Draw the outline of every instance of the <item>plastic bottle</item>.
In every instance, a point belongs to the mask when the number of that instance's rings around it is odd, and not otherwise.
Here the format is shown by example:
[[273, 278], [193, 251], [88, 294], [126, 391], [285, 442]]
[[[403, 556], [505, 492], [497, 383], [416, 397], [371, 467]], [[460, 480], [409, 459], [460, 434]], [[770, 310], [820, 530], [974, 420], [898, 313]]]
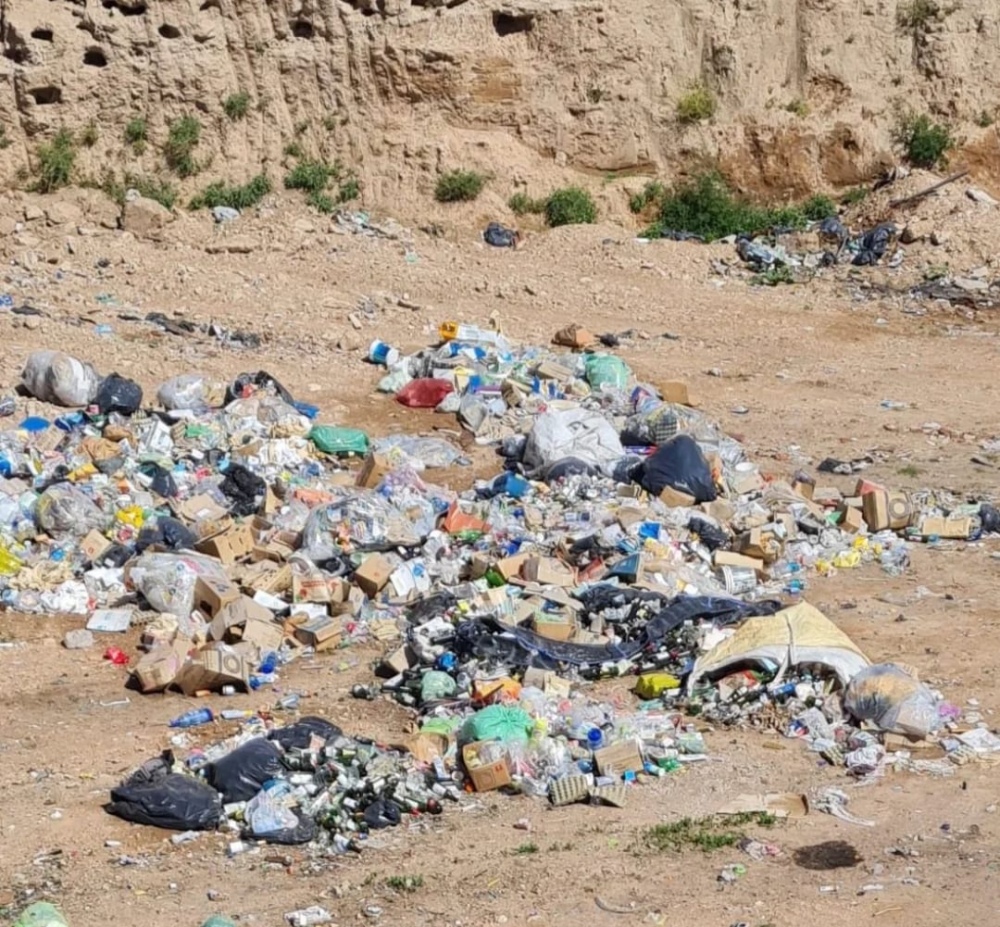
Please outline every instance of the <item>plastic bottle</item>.
[[188, 728], [210, 723], [214, 720], [214, 714], [210, 708], [205, 707], [197, 709], [193, 709], [174, 719], [169, 722], [170, 728]]
[[0, 417], [12, 416], [16, 410], [16, 400], [12, 397], [5, 397], [0, 400]]

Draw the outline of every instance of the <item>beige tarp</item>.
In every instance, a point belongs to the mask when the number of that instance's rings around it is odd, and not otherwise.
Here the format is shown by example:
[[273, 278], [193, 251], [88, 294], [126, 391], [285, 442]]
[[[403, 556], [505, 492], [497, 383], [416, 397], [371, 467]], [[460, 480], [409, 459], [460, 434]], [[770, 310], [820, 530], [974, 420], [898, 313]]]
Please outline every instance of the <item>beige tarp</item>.
[[772, 615], [747, 619], [735, 632], [697, 660], [688, 680], [689, 692], [703, 676], [716, 674], [736, 665], [765, 661], [779, 665], [778, 680], [789, 667], [799, 664], [820, 664], [832, 670], [844, 685], [870, 663], [855, 643], [817, 609], [807, 603], [801, 603]]

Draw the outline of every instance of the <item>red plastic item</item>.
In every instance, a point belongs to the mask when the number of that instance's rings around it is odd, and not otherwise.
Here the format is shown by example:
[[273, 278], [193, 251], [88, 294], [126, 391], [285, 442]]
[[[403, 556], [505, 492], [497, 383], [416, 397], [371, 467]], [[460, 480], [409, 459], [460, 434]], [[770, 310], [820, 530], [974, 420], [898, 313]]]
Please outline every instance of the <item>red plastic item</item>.
[[434, 408], [448, 395], [454, 390], [453, 384], [446, 380], [431, 378], [424, 378], [411, 381], [398, 392], [395, 397], [397, 402], [412, 408]]
[[128, 664], [129, 658], [127, 654], [117, 647], [109, 647], [104, 654], [104, 659], [109, 661], [116, 666], [123, 666]]

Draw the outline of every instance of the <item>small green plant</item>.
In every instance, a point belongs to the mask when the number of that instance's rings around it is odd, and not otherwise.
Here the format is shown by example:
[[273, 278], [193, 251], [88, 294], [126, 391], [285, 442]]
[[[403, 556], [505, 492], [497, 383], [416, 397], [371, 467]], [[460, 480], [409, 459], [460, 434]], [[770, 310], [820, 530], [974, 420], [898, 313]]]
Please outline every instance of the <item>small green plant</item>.
[[808, 103], [800, 98], [796, 98], [790, 102], [785, 106], [785, 110], [801, 118], [805, 117], [809, 114], [810, 110]]
[[423, 875], [405, 876], [394, 875], [389, 877], [385, 881], [385, 886], [399, 892], [411, 893], [416, 891], [424, 885]]
[[988, 128], [994, 124], [995, 120], [994, 114], [987, 110], [982, 110], [976, 120], [978, 126], [982, 128]]
[[336, 116], [333, 114], [329, 114], [324, 117], [323, 124], [327, 132], [334, 132], [338, 124]]
[[454, 170], [440, 176], [437, 181], [435, 188], [435, 197], [438, 202], [444, 203], [473, 201], [477, 198], [484, 188], [487, 178], [483, 175], [477, 172], [469, 170]]
[[311, 206], [321, 213], [329, 214], [335, 211], [336, 204], [333, 198], [326, 193], [316, 192], [312, 192], [307, 197], [307, 204]]
[[755, 813], [723, 817], [713, 816], [697, 819], [686, 817], [668, 824], [662, 824], [647, 828], [641, 833], [641, 842], [646, 848], [661, 852], [679, 852], [687, 848], [697, 848], [705, 852], [736, 845], [746, 835], [740, 828], [749, 824], [771, 828], [776, 822], [775, 816], [767, 813]]
[[588, 88], [586, 95], [589, 102], [593, 104], [597, 104], [606, 99], [610, 96], [601, 88], [596, 86]]
[[954, 8], [944, 8], [935, 0], [910, 0], [910, 2], [902, 4], [897, 8], [897, 24], [902, 28], [914, 31], [919, 31], [923, 29], [942, 12], [946, 14], [953, 12]]
[[806, 219], [813, 221], [818, 221], [837, 215], [837, 208], [832, 199], [824, 195], [816, 194], [811, 197], [804, 202], [801, 207], [803, 213]]
[[154, 200], [170, 210], [177, 200], [177, 190], [168, 182], [161, 179], [129, 174], [125, 174], [124, 189], [136, 189], [142, 197]]
[[783, 284], [791, 284], [795, 283], [795, 279], [790, 268], [786, 265], [778, 265], [773, 266], [763, 273], [755, 275], [750, 281], [751, 285], [760, 286], [767, 286], [774, 287]]
[[950, 267], [946, 264], [928, 265], [923, 274], [923, 279], [928, 282], [944, 279], [950, 275]]
[[545, 199], [536, 199], [523, 192], [517, 192], [510, 197], [508, 204], [509, 208], [517, 215], [534, 214], [542, 214], [545, 210]]
[[94, 147], [99, 140], [100, 136], [96, 123], [92, 120], [85, 126], [80, 135], [80, 140], [83, 145], [89, 148]]
[[167, 142], [164, 149], [164, 155], [168, 166], [184, 179], [198, 173], [199, 167], [193, 156], [193, 152], [200, 139], [201, 124], [198, 119], [190, 115], [186, 115], [170, 123]]
[[528, 842], [520, 845], [513, 851], [517, 855], [529, 855], [539, 853], [539, 848], [537, 844], [533, 842]]
[[283, 152], [286, 156], [298, 159], [304, 158], [304, 151], [301, 145], [297, 142], [290, 142], [284, 146]]
[[547, 224], [553, 228], [573, 224], [591, 224], [595, 222], [597, 217], [597, 208], [589, 192], [579, 187], [574, 186], [557, 190], [550, 194], [545, 203], [545, 216]]
[[841, 198], [842, 203], [847, 206], [856, 205], [864, 201], [870, 193], [869, 189], [863, 186], [858, 186], [847, 191]]
[[213, 183], [190, 201], [189, 208], [196, 209], [224, 206], [242, 211], [257, 205], [272, 189], [269, 179], [261, 173], [243, 185], [230, 185], [220, 181]]
[[125, 141], [136, 150], [140, 145], [144, 147], [147, 141], [147, 124], [145, 118], [138, 116], [129, 120], [125, 127], [124, 134]]
[[225, 113], [230, 120], [235, 122], [244, 118], [249, 110], [250, 102], [250, 96], [248, 92], [244, 91], [240, 91], [227, 97], [222, 105]]
[[40, 145], [38, 150], [39, 176], [33, 189], [41, 193], [49, 193], [68, 185], [70, 181], [76, 157], [75, 143], [71, 132], [64, 128], [59, 131], [50, 143]]
[[307, 132], [309, 128], [309, 124], [308, 120], [303, 120], [296, 124], [294, 128], [294, 131], [297, 136], [301, 136]]
[[921, 474], [922, 470], [917, 466], [912, 464], [905, 465], [898, 470], [898, 474], [906, 477], [915, 478]]
[[3, 150], [9, 147], [12, 143], [6, 133], [6, 126], [0, 124], [0, 150]]
[[688, 124], [703, 121], [714, 115], [717, 106], [715, 98], [709, 89], [702, 84], [696, 85], [678, 101], [676, 110], [678, 119], [683, 123]]
[[346, 203], [356, 199], [360, 196], [360, 182], [354, 177], [349, 177], [340, 184], [338, 190], [338, 203]]
[[327, 186], [330, 181], [338, 179], [342, 170], [339, 164], [330, 165], [322, 161], [305, 159], [299, 161], [291, 171], [285, 177], [284, 184], [287, 189], [297, 189], [304, 190], [310, 193], [321, 193]]
[[659, 205], [667, 191], [665, 186], [657, 180], [650, 180], [641, 191], [631, 196], [629, 200], [629, 209], [634, 214], [639, 214], [652, 205]]
[[895, 140], [904, 150], [909, 161], [915, 166], [928, 169], [932, 169], [946, 162], [946, 154], [956, 145], [949, 126], [943, 123], [935, 123], [926, 115], [903, 114], [900, 118], [894, 134]]

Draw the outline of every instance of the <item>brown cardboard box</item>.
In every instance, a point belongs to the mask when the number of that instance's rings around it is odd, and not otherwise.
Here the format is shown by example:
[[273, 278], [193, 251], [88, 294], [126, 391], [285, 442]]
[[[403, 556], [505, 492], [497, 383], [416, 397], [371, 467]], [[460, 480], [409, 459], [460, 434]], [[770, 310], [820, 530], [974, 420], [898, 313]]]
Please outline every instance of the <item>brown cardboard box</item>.
[[690, 399], [688, 386], [684, 381], [676, 380], [670, 380], [660, 384], [660, 390], [663, 400], [668, 403], [690, 406], [694, 405]]
[[520, 553], [500, 559], [495, 566], [497, 570], [504, 579], [509, 581], [513, 577], [519, 575], [524, 564], [532, 555], [529, 550], [529, 552]]
[[357, 475], [356, 484], [362, 487], [373, 488], [377, 487], [384, 477], [392, 470], [392, 466], [388, 458], [373, 451], [369, 451], [363, 462], [362, 466]]
[[241, 638], [241, 642], [252, 644], [262, 653], [279, 650], [285, 638], [283, 627], [272, 620], [249, 619], [243, 626]]
[[329, 603], [331, 599], [330, 578], [323, 576], [303, 576], [293, 573], [292, 582], [292, 603], [310, 602], [315, 603]]
[[577, 624], [573, 617], [566, 615], [556, 615], [537, 612], [534, 618], [535, 631], [540, 636], [550, 640], [559, 641], [569, 640], [577, 630]]
[[287, 591], [291, 588], [293, 576], [291, 566], [287, 564], [282, 564], [269, 560], [263, 560], [248, 566], [243, 574], [241, 581], [243, 588], [256, 592], [260, 591], [273, 594], [277, 594]]
[[888, 513], [891, 530], [900, 531], [913, 525], [916, 515], [916, 510], [908, 493], [902, 492], [888, 492]]
[[188, 697], [200, 691], [218, 691], [225, 685], [239, 686], [248, 692], [250, 671], [249, 664], [238, 654], [214, 648], [214, 644], [194, 653], [189, 660], [180, 670], [174, 682]]
[[725, 566], [749, 569], [753, 569], [759, 574], [764, 573], [765, 565], [763, 559], [748, 556], [729, 551], [716, 550], [713, 555], [713, 567], [720, 568]]
[[208, 633], [210, 638], [217, 641], [224, 640], [230, 629], [244, 625], [248, 622], [254, 620], [273, 624], [273, 615], [271, 611], [245, 595], [241, 595], [236, 599], [228, 603], [219, 610], [210, 624]]
[[634, 740], [628, 740], [623, 742], [599, 749], [594, 752], [594, 761], [600, 774], [619, 776], [628, 770], [639, 771], [643, 769], [642, 757]]
[[161, 691], [172, 684], [185, 661], [190, 642], [178, 640], [171, 644], [159, 646], [143, 656], [134, 666], [133, 671], [142, 692], [147, 693]]
[[567, 587], [576, 586], [576, 571], [556, 558], [537, 556], [529, 556], [522, 565], [521, 574], [526, 581], [544, 585], [548, 584]]
[[213, 497], [207, 494], [199, 494], [176, 505], [176, 510], [179, 516], [187, 522], [192, 523], [206, 520], [215, 521], [226, 517], [228, 513]]
[[772, 533], [767, 532], [760, 528], [755, 528], [742, 534], [737, 540], [736, 547], [739, 553], [752, 558], [762, 560], [766, 563], [773, 563], [780, 555], [782, 546]]
[[359, 588], [371, 599], [375, 598], [380, 590], [385, 587], [394, 569], [391, 563], [381, 554], [373, 554], [368, 556], [354, 574], [354, 584]]
[[815, 483], [814, 483], [797, 480], [792, 483], [792, 490], [807, 500], [812, 501], [814, 497]]
[[91, 530], [83, 539], [80, 546], [82, 551], [88, 560], [92, 563], [98, 562], [101, 558], [112, 545], [112, 542], [96, 530]]
[[959, 518], [927, 517], [921, 522], [920, 535], [925, 538], [935, 536], [946, 539], [967, 539], [972, 531], [972, 518]]
[[835, 487], [819, 486], [814, 487], [812, 501], [817, 505], [823, 507], [838, 506], [843, 500], [843, 493]]
[[318, 651], [328, 650], [339, 646], [343, 633], [343, 626], [340, 619], [327, 616], [323, 616], [315, 618], [307, 618], [295, 627], [295, 637], [305, 645], [314, 647]]
[[510, 784], [512, 780], [505, 760], [501, 759], [491, 764], [477, 764], [476, 757], [487, 742], [478, 742], [465, 745], [462, 752], [463, 763], [476, 791], [481, 792], [494, 790]]
[[760, 489], [764, 486], [764, 481], [758, 470], [752, 470], [743, 473], [737, 472], [733, 474], [729, 481], [729, 487], [732, 494], [738, 496], [754, 492]]
[[840, 512], [842, 516], [839, 525], [841, 529], [849, 533], [854, 534], [861, 531], [865, 524], [863, 513], [856, 508], [846, 505], [841, 507]]
[[213, 619], [225, 606], [241, 598], [241, 594], [237, 586], [227, 579], [220, 579], [198, 576], [194, 590], [194, 608], [208, 617]]
[[409, 644], [405, 644], [383, 658], [375, 674], [383, 678], [395, 676], [418, 665], [420, 659]]
[[890, 527], [888, 493], [882, 489], [865, 493], [862, 497], [862, 509], [864, 519], [870, 531], [875, 532], [885, 530]]
[[718, 499], [712, 502], [702, 504], [701, 509], [712, 518], [722, 524], [727, 524], [732, 520], [735, 514], [735, 507], [728, 500]]
[[199, 552], [220, 560], [225, 566], [229, 566], [250, 555], [254, 547], [254, 538], [253, 531], [250, 525], [246, 523], [240, 524], [231, 524], [221, 531], [199, 541], [196, 548]]
[[662, 502], [669, 507], [693, 507], [696, 503], [695, 497], [678, 491], [668, 486], [662, 490], [659, 497]]

